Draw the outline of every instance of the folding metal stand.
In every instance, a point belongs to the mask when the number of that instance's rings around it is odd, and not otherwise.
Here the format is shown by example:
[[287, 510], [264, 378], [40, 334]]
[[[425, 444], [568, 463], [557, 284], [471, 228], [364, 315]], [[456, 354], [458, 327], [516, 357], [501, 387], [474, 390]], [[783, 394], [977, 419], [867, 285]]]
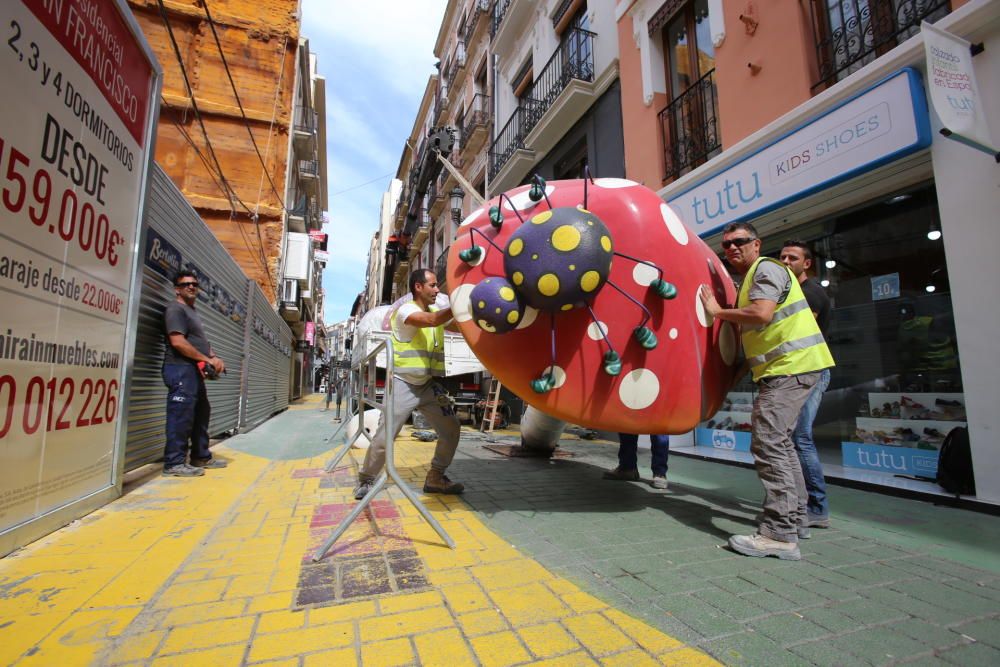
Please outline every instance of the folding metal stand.
[[[312, 561], [317, 562], [322, 559], [333, 545], [346, 531], [353, 522], [368, 506], [374, 498], [386, 485], [387, 481], [391, 479], [410, 502], [450, 548], [455, 549], [455, 543], [439, 523], [420, 501], [415, 493], [400, 476], [395, 466], [394, 455], [394, 404], [392, 388], [392, 378], [394, 369], [392, 341], [388, 338], [382, 339], [372, 350], [367, 350], [367, 337], [363, 342], [366, 346], [366, 353], [351, 370], [352, 384], [357, 392], [357, 414], [359, 418], [358, 428], [354, 436], [347, 441], [326, 466], [326, 472], [332, 472], [349, 450], [363, 430], [366, 405], [381, 410], [386, 441], [386, 457], [385, 470], [379, 475], [366, 495], [313, 555]], [[386, 379], [383, 400], [379, 403], [376, 391], [376, 360], [380, 350], [386, 350]]]

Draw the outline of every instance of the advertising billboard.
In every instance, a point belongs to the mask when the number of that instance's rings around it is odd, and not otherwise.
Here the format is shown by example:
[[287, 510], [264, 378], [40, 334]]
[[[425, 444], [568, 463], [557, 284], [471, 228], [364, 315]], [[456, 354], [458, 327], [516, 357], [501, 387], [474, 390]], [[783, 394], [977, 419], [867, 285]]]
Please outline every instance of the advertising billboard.
[[[129, 322], [133, 316], [138, 242], [146, 175], [151, 153], [161, 71], [125, 3], [112, 0], [9, 0], [0, 11], [5, 43], [0, 56], [7, 96], [0, 108], [0, 306], [4, 321], [0, 327], [0, 535], [116, 486], [125, 385], [131, 352]], [[0, 554], [10, 549], [10, 537], [0, 541]]]

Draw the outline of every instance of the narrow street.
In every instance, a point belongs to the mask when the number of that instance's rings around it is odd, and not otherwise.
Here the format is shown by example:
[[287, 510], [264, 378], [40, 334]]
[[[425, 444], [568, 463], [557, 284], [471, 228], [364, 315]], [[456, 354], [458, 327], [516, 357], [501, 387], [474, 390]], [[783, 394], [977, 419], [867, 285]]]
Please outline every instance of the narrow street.
[[[802, 562], [744, 558], [724, 548], [727, 535], [751, 527], [761, 491], [752, 470], [672, 456], [669, 491], [655, 491], [644, 483], [602, 481], [599, 474], [613, 465], [615, 445], [566, 436], [560, 444], [567, 457], [549, 461], [507, 458], [483, 447], [486, 436], [466, 428], [452, 474], [469, 488], [461, 499], [422, 496], [458, 546], [450, 551], [396, 489], [389, 488], [317, 565], [309, 557], [351, 507], [358, 451], [331, 474], [323, 473], [335, 427], [316, 394], [247, 434], [235, 436], [213, 449], [231, 465], [194, 479], [165, 478], [152, 468], [129, 483], [125, 497], [0, 560], [0, 663], [20, 665], [516, 665], [687, 665], [930, 664], [991, 665], [1000, 662], [1000, 557], [992, 547], [1000, 537], [1000, 518], [837, 487], [832, 488], [833, 525], [802, 544]], [[422, 479], [434, 443], [419, 442], [405, 431], [400, 441], [399, 467], [414, 486]], [[504, 431], [495, 440], [516, 443], [516, 433]]]

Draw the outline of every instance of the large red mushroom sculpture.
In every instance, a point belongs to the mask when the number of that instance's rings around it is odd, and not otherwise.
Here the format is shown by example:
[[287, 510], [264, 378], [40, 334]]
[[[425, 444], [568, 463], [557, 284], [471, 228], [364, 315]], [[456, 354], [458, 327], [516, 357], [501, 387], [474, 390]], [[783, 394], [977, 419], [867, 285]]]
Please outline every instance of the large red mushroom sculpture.
[[650, 189], [629, 180], [606, 177], [546, 182], [536, 176], [530, 185], [519, 187], [489, 201], [462, 221], [449, 254], [446, 276], [457, 325], [481, 362], [510, 390], [545, 415], [594, 429], [636, 433], [684, 433], [715, 413], [734, 380], [738, 361], [739, 332], [732, 324], [711, 320], [702, 308], [697, 287], [707, 283], [721, 303], [734, 303], [736, 292], [728, 273], [712, 250]]

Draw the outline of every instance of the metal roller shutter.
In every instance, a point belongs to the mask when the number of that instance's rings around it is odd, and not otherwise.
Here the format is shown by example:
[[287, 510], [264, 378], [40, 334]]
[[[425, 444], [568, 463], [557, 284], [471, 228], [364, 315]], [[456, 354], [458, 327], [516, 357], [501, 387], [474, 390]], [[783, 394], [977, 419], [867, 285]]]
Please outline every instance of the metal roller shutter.
[[289, 386], [291, 366], [294, 355], [292, 351], [293, 339], [291, 330], [266, 301], [256, 284], [251, 284], [251, 314], [250, 318], [248, 380], [244, 429], [249, 430], [261, 423], [277, 412], [286, 409], [289, 403]]
[[197, 271], [202, 287], [197, 307], [214, 350], [227, 364], [227, 374], [207, 385], [212, 409], [210, 435], [216, 436], [238, 428], [247, 312], [248, 279], [158, 165], [150, 171], [150, 186], [144, 223], [146, 227], [142, 287], [132, 390], [129, 400], [126, 469], [132, 469], [162, 457], [164, 438], [166, 390], [160, 376], [164, 346], [162, 315], [165, 305], [175, 298], [172, 283], [173, 273], [183, 267]]

